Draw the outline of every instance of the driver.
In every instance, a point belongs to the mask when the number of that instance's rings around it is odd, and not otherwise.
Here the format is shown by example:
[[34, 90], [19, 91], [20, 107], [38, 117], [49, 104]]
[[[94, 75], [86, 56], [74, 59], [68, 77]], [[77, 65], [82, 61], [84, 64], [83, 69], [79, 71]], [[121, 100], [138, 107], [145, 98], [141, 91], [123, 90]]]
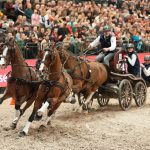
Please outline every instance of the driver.
[[113, 58], [116, 47], [116, 38], [114, 33], [112, 33], [110, 28], [108, 25], [104, 26], [103, 31], [104, 32], [100, 34], [93, 42], [89, 44], [88, 48], [91, 49], [99, 45], [100, 43], [103, 50], [103, 52], [102, 52], [96, 57], [96, 61], [105, 63], [106, 64], [109, 66], [109, 61]]

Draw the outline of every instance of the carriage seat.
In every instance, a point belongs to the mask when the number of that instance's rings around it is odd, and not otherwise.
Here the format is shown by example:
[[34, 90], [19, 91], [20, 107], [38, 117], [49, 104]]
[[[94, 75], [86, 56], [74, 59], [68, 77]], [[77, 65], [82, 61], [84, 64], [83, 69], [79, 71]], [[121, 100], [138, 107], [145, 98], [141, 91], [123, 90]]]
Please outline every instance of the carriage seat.
[[124, 59], [124, 55], [126, 55], [126, 51], [121, 48], [123, 47], [118, 47], [117, 46], [116, 51], [113, 58], [110, 62], [110, 65], [111, 71], [119, 73], [121, 72], [119, 69], [119, 63]]

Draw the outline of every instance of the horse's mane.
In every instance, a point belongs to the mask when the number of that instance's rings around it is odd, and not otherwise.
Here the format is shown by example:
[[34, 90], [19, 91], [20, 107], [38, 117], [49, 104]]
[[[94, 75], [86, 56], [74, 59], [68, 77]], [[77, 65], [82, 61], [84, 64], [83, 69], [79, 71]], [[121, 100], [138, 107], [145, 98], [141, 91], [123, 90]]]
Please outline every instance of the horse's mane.
[[17, 42], [16, 41], [15, 39], [14, 42], [14, 43], [17, 49], [21, 51], [19, 46]]
[[24, 61], [24, 58], [21, 50], [18, 44], [15, 39], [11, 39], [14, 40], [11, 42], [14, 42], [14, 47], [12, 48], [16, 49], [15, 48], [19, 51], [20, 55], [20, 57], [22, 57]]
[[1, 33], [0, 31], [0, 43], [5, 43], [5, 39], [6, 35], [5, 33]]
[[74, 58], [76, 58], [77, 60], [78, 56], [77, 56], [73, 53], [67, 49], [62, 48], [61, 52], [62, 50], [63, 52], [68, 54]]
[[80, 61], [84, 62], [86, 60], [84, 60], [79, 56], [75, 55], [75, 54], [68, 50], [63, 50], [63, 51], [71, 56], [78, 61]]

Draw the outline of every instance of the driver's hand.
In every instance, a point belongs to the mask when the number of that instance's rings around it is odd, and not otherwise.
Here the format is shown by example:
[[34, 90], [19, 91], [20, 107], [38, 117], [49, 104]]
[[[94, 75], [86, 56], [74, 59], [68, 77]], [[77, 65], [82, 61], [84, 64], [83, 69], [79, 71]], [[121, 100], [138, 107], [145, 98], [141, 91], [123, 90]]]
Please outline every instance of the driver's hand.
[[109, 51], [109, 48], [103, 48], [104, 53], [105, 52]]
[[89, 51], [90, 50], [93, 48], [90, 44], [88, 47]]
[[127, 59], [130, 57], [126, 55], [123, 57]]
[[140, 67], [142, 68], [146, 67], [142, 64], [140, 64]]

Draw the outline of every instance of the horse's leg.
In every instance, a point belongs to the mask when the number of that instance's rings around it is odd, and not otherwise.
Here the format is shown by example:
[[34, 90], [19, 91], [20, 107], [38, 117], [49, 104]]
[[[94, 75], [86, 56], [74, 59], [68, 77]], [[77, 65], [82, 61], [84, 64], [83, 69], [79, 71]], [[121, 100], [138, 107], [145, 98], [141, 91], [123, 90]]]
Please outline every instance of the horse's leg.
[[21, 137], [27, 135], [32, 122], [33, 122], [34, 119], [38, 109], [41, 107], [43, 100], [42, 102], [43, 99], [38, 98], [40, 97], [36, 97], [33, 110], [30, 116], [23, 129], [19, 132], [19, 136]]
[[20, 109], [20, 107], [19, 106], [15, 106], [16, 111], [16, 115], [15, 118], [11, 124], [11, 128], [14, 129], [15, 129], [22, 115], [23, 115], [27, 108], [29, 108], [34, 101], [36, 99], [33, 97], [30, 99], [29, 99], [23, 108], [24, 109]]
[[90, 103], [91, 101], [92, 103], [92, 98], [95, 92], [92, 92], [88, 97], [85, 102], [84, 104], [88, 107], [88, 106]]
[[2, 104], [5, 99], [6, 101], [6, 99], [11, 97], [15, 98], [16, 96], [16, 87], [15, 89], [16, 86], [14, 82], [10, 83], [8, 82], [7, 86], [2, 97], [0, 99], [0, 104]]
[[23, 115], [26, 110], [27, 109], [31, 106], [35, 99], [35, 96], [34, 96], [30, 98], [27, 102], [25, 106], [21, 109], [22, 115]]
[[15, 114], [15, 118], [12, 122], [10, 126], [13, 131], [15, 129], [20, 118], [22, 114], [21, 110], [20, 109], [21, 105], [15, 104], [15, 109], [16, 113]]
[[9, 94], [8, 89], [9, 88], [6, 88], [3, 95], [0, 99], [0, 104], [2, 104], [4, 100], [11, 97]]
[[82, 87], [82, 83], [77, 83], [79, 84], [73, 85], [72, 89], [74, 93], [79, 93]]
[[87, 99], [86, 97], [85, 102], [84, 101], [80, 107], [79, 106], [80, 113], [82, 110], [83, 105], [85, 105], [87, 109], [88, 107], [89, 102], [90, 104], [91, 99], [95, 92], [90, 92], [92, 93], [88, 94]]
[[72, 109], [76, 112], [77, 110], [78, 112], [79, 107], [81, 106], [83, 101], [81, 97], [81, 93], [78, 93], [76, 94], [75, 95], [76, 102], [77, 101], [79, 102], [75, 104], [77, 105]]
[[38, 111], [37, 114], [37, 116], [42, 116], [47, 109], [51, 104], [52, 108], [57, 102], [58, 98], [56, 97], [54, 98], [48, 98], [47, 100]]
[[44, 123], [44, 124], [41, 125], [40, 128], [44, 127], [48, 127], [46, 126], [50, 124], [52, 119], [55, 117], [55, 113], [58, 107], [60, 106], [61, 102], [58, 103], [56, 103], [55, 106], [54, 106], [51, 108], [49, 110], [47, 114], [47, 117]]
[[64, 102], [67, 103], [69, 103], [74, 104], [76, 101], [75, 97], [73, 92], [71, 91], [69, 95]]
[[80, 108], [81, 106], [84, 102], [86, 98], [86, 97], [83, 93], [83, 97], [82, 95], [81, 97], [82, 93], [78, 93], [77, 95], [76, 93], [76, 97], [78, 100], [78, 104], [75, 109], [76, 113]]

